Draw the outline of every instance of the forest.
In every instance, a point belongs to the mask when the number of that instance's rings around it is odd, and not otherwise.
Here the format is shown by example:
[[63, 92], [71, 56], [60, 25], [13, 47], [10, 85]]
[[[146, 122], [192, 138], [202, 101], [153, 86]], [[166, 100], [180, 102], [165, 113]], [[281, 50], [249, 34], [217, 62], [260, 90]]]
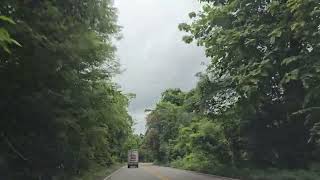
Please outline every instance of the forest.
[[146, 109], [147, 130], [145, 134], [141, 135], [134, 134], [134, 121], [127, 110], [133, 95], [124, 93], [113, 79], [120, 71], [120, 64], [116, 54], [115, 42], [121, 38], [121, 28], [118, 24], [117, 13], [112, 0], [1, 0], [0, 13], [0, 180], [99, 180], [91, 177], [92, 173], [127, 160], [127, 151], [133, 148], [139, 148], [141, 162], [153, 162], [159, 165], [248, 180], [320, 180], [320, 0], [200, 0], [202, 7], [199, 12], [189, 12], [190, 21], [176, 26], [186, 35], [181, 39], [186, 43], [195, 43], [203, 49], [208, 59], [205, 71], [197, 73], [198, 83], [191, 90], [185, 91], [178, 88], [171, 88], [164, 91], [154, 108]]
[[162, 93], [161, 98], [153, 109], [147, 109], [147, 131], [141, 143], [140, 151], [150, 155], [150, 158], [159, 164], [180, 168], [244, 179], [269, 180], [288, 179], [311, 180], [320, 179], [320, 50], [320, 2], [315, 0], [202, 0], [202, 9], [198, 12], [190, 12], [191, 23], [180, 23], [179, 29], [187, 34], [182, 39], [187, 43], [195, 43], [203, 48], [209, 60], [205, 71], [197, 74], [198, 80], [196, 87], [189, 91], [183, 91], [179, 89], [168, 89]]
[[127, 111], [127, 107], [131, 97], [121, 92], [112, 79], [119, 71], [119, 64], [115, 54], [116, 49], [113, 42], [120, 37], [119, 32], [120, 28], [117, 24], [116, 10], [110, 0], [65, 0], [1, 0], [0, 11], [0, 131], [0, 179], [7, 180], [67, 180], [81, 178], [87, 173], [100, 167], [106, 167], [127, 158], [127, 138], [133, 134], [132, 127], [133, 121]]

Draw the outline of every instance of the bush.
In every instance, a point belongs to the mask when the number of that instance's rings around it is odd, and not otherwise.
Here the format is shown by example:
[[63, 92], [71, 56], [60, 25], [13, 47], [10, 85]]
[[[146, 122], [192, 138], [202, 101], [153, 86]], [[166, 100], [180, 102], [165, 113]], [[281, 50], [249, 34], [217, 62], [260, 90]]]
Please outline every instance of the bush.
[[202, 154], [192, 153], [186, 156], [182, 159], [177, 160], [173, 162], [172, 163], [173, 166], [178, 168], [182, 168], [188, 170], [198, 171], [202, 172], [207, 171], [210, 167], [210, 163], [207, 158]]
[[211, 162], [207, 157], [202, 154], [191, 153], [184, 158], [179, 159], [171, 163], [171, 166], [177, 168], [212, 174], [222, 176], [229, 177], [238, 178], [246, 180], [315, 180], [320, 179], [320, 171], [319, 164], [315, 164], [311, 166], [309, 170], [284, 170], [273, 168], [263, 169], [238, 168]]
[[102, 180], [106, 178], [106, 177], [114, 172], [123, 166], [125, 164], [119, 163], [115, 163], [109, 167], [97, 166], [93, 167], [88, 171], [87, 171], [82, 175], [71, 180]]
[[249, 180], [313, 180], [320, 179], [320, 173], [315, 171], [309, 170], [286, 170], [272, 169], [268, 169], [266, 170], [252, 170], [247, 172], [247, 175], [241, 177], [244, 179]]

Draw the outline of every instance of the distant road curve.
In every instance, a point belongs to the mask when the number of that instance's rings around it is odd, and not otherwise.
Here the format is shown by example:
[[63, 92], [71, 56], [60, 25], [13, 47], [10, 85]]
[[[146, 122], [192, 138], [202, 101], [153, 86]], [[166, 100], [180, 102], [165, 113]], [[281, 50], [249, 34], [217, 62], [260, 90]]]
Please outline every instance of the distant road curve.
[[172, 168], [156, 166], [149, 163], [140, 163], [138, 168], [130, 168], [130, 169], [125, 166], [120, 169], [104, 180], [233, 180], [230, 178], [226, 178], [215, 176], [197, 173], [188, 171], [180, 170]]

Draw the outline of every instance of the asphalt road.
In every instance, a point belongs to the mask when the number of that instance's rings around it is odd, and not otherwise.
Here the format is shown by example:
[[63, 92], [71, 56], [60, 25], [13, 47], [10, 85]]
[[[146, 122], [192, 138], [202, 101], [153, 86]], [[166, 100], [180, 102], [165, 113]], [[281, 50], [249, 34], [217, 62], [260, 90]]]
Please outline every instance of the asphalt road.
[[139, 168], [131, 168], [123, 167], [114, 173], [108, 178], [105, 180], [225, 180], [228, 178], [222, 178], [209, 175], [201, 174], [196, 173], [187, 171], [164, 167], [155, 166], [150, 164], [139, 164]]

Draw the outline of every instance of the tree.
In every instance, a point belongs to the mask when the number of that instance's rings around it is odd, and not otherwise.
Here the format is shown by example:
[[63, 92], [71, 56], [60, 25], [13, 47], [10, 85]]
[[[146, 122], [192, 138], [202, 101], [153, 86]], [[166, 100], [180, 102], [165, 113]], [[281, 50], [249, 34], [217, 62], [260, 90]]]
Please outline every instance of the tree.
[[[0, 93], [0, 147], [0, 178], [5, 179], [50, 179], [54, 177], [60, 179], [70, 179], [77, 176], [81, 176], [90, 169], [96, 166], [108, 166], [121, 158], [121, 153], [124, 149], [124, 144], [131, 132], [132, 118], [128, 115], [127, 108], [130, 99], [120, 91], [112, 81], [112, 76], [118, 72], [119, 65], [115, 57], [115, 48], [112, 41], [118, 37], [119, 28], [116, 22], [116, 12], [109, 0], [95, 1], [37, 1], [31, 1], [5, 0], [1, 2], [0, 11], [4, 16], [9, 17], [18, 24], [12, 26], [6, 25], [6, 29], [22, 47], [10, 46], [11, 53], [0, 53], [0, 80], [1, 84]], [[6, 42], [5, 47], [10, 45], [7, 40], [0, 43]]]
[[[196, 38], [198, 45], [206, 47], [206, 55], [211, 58], [211, 63], [208, 67], [209, 73], [218, 74], [218, 78], [229, 77], [234, 89], [239, 96], [239, 103], [248, 107], [243, 107], [241, 112], [249, 112], [251, 108], [251, 113], [241, 117], [243, 131], [249, 133], [244, 135], [247, 139], [248, 151], [253, 152], [251, 158], [256, 159], [256, 163], [273, 165], [277, 164], [284, 167], [305, 166], [304, 162], [311, 160], [310, 151], [314, 148], [314, 144], [307, 143], [310, 138], [310, 127], [314, 127], [314, 122], [309, 121], [307, 117], [317, 110], [313, 108], [319, 106], [308, 102], [319, 98], [314, 93], [319, 87], [314, 83], [319, 81], [319, 74], [317, 70], [319, 65], [317, 48], [319, 40], [318, 17], [319, 4], [314, 0], [306, 1], [289, 0], [277, 1], [217, 1], [213, 0], [206, 4], [191, 25], [181, 24], [179, 28], [191, 34], [184, 38], [187, 43]], [[264, 159], [258, 159], [267, 152], [274, 152]], [[288, 137], [300, 137], [298, 139]], [[195, 18], [193, 13], [191, 18]], [[304, 126], [305, 122], [309, 125]]]
[[221, 174], [232, 176], [242, 177], [246, 172], [243, 168], [304, 168], [308, 168], [313, 162], [320, 162], [316, 154], [319, 152], [319, 99], [319, 44], [320, 40], [319, 21], [320, 4], [314, 0], [281, 0], [275, 1], [261, 0], [257, 1], [245, 0], [203, 0], [203, 9], [197, 13], [192, 12], [188, 15], [194, 20], [189, 24], [185, 23], [179, 24], [179, 29], [189, 33], [182, 39], [188, 43], [195, 41], [199, 46], [203, 46], [210, 61], [206, 71], [198, 74], [199, 81], [195, 88], [188, 92], [182, 92], [178, 89], [169, 89], [164, 92], [155, 109], [150, 112], [147, 119], [147, 132], [145, 138], [145, 144], [154, 155], [156, 161], [187, 169]]

